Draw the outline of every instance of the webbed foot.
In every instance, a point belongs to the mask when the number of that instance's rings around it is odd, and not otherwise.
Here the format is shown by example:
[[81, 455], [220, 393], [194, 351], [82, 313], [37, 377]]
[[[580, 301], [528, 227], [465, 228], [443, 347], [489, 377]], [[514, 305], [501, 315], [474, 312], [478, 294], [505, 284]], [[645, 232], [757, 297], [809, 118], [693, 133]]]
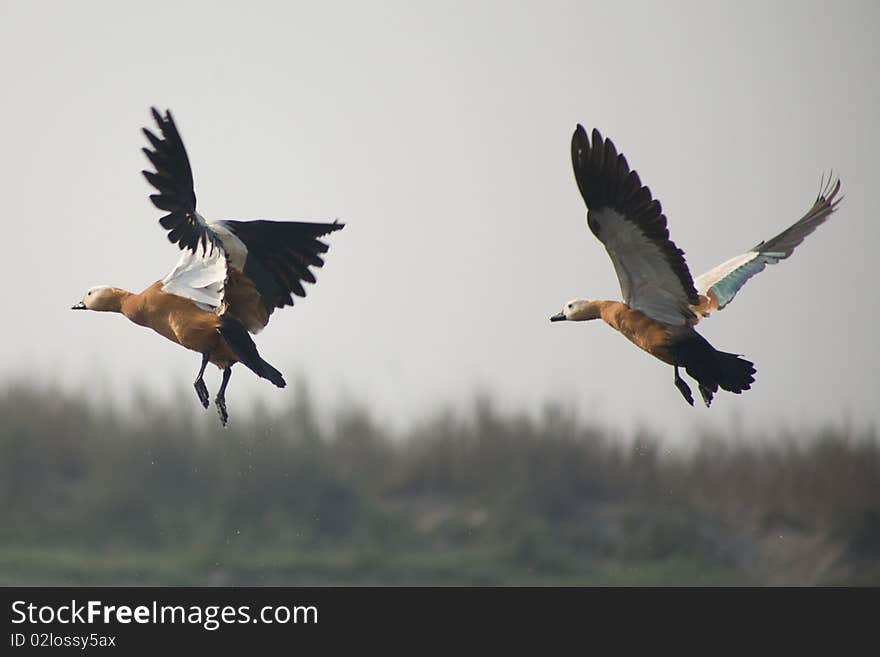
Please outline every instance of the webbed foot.
[[706, 407], [709, 408], [714, 397], [714, 393], [709, 389], [700, 384], [699, 386], [699, 390]]
[[207, 409], [209, 405], [209, 394], [206, 385], [201, 377], [195, 381], [194, 386], [196, 392], [198, 396], [199, 400], [203, 407]]
[[207, 409], [209, 405], [209, 394], [203, 379], [203, 376], [210, 357], [209, 353], [202, 353], [202, 362], [196, 379], [194, 383], [194, 387], [200, 402], [205, 409]]
[[226, 405], [225, 398], [218, 395], [215, 401], [215, 405], [217, 409], [221, 424], [225, 427], [227, 426], [228, 416]]
[[[675, 368], [675, 376], [674, 383], [686, 401], [692, 406], [694, 405], [694, 400], [691, 389], [685, 381], [680, 377], [677, 365]], [[702, 393], [702, 385], [701, 388]]]
[[221, 385], [216, 396], [215, 403], [222, 425], [226, 427], [228, 419], [228, 416], [225, 399], [225, 391], [231, 376], [231, 365], [223, 369], [223, 375]]

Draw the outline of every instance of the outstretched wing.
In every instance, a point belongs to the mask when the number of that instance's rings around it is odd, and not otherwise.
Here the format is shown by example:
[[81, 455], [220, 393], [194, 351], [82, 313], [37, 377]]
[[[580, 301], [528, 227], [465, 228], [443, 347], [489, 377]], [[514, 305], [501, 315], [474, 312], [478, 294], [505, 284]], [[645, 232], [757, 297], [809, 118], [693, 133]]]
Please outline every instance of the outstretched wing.
[[249, 221], [226, 220], [210, 224], [220, 236], [229, 253], [230, 269], [225, 297], [225, 302], [229, 311], [236, 315], [251, 332], [256, 333], [266, 325], [274, 309], [294, 305], [293, 296], [306, 297], [306, 291], [302, 283], [316, 283], [316, 278], [310, 268], [321, 268], [324, 263], [322, 256], [330, 247], [318, 238], [343, 228], [344, 224], [337, 222], [327, 223], [294, 222], [261, 220]]
[[811, 208], [801, 219], [785, 230], [771, 239], [760, 243], [747, 252], [730, 259], [698, 277], [695, 282], [699, 293], [708, 297], [708, 307], [705, 312], [723, 309], [735, 296], [739, 290], [751, 277], [760, 272], [769, 264], [775, 264], [791, 255], [796, 247], [834, 212], [842, 197], [835, 199], [841, 187], [840, 179], [829, 178], [827, 184], [821, 184], [819, 195]]
[[159, 220], [171, 241], [184, 251], [176, 266], [163, 280], [163, 291], [191, 299], [203, 308], [234, 315], [250, 331], [255, 333], [264, 328], [275, 308], [293, 305], [293, 296], [305, 297], [303, 282], [314, 283], [316, 279], [309, 267], [323, 267], [322, 255], [330, 247], [317, 238], [344, 227], [340, 222], [328, 223], [258, 221], [219, 221], [208, 224], [197, 212], [192, 173], [187, 153], [170, 111], [162, 115], [153, 107], [152, 114], [159, 128], [160, 137], [145, 128], [144, 133], [153, 149], [143, 149], [156, 171], [144, 171], [143, 175], [158, 193], [149, 196], [156, 207], [169, 213]]
[[163, 116], [156, 108], [151, 108], [152, 115], [157, 124], [161, 137], [144, 127], [143, 132], [152, 147], [142, 149], [156, 171], [142, 171], [147, 181], [158, 191], [149, 197], [156, 207], [168, 213], [160, 219], [160, 223], [168, 232], [168, 239], [183, 251], [177, 264], [163, 279], [163, 291], [190, 299], [204, 309], [216, 311], [221, 307], [227, 275], [227, 257], [222, 242], [211, 226], [197, 213], [191, 166], [182, 140], [169, 109]]
[[155, 108], [151, 108], [152, 115], [158, 126], [161, 138], [146, 128], [142, 129], [152, 148], [142, 149], [155, 168], [155, 172], [147, 171], [142, 172], [147, 180], [158, 192], [149, 197], [156, 207], [168, 213], [160, 219], [160, 224], [168, 231], [168, 239], [182, 249], [186, 248], [194, 251], [200, 244], [203, 251], [213, 244], [218, 244], [217, 238], [203, 218], [196, 211], [196, 198], [193, 186], [193, 178], [189, 160], [182, 140], [169, 110], [162, 116]]
[[592, 232], [604, 244], [616, 271], [625, 303], [659, 321], [675, 325], [684, 325], [693, 315], [690, 307], [698, 302], [697, 293], [682, 251], [669, 238], [666, 219], [659, 201], [653, 199], [649, 187], [643, 186], [637, 173], [631, 170], [623, 154], [619, 154], [610, 139], [605, 139], [594, 128], [591, 143], [583, 127], [578, 124], [572, 139], [572, 161], [577, 184], [588, 209], [587, 221]]

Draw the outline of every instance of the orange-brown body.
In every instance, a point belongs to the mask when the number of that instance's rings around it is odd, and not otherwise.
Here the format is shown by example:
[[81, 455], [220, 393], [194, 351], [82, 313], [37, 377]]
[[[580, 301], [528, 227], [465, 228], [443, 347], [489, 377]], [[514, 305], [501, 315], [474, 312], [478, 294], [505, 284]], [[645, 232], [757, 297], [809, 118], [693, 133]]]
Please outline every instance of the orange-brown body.
[[134, 323], [150, 328], [170, 340], [188, 349], [204, 354], [209, 354], [209, 361], [222, 369], [230, 366], [238, 361], [219, 332], [220, 318], [216, 313], [204, 310], [189, 299], [162, 291], [161, 279], [137, 295], [120, 289], [115, 290], [116, 307], [110, 302], [104, 310], [120, 312]]
[[680, 324], [672, 324], [657, 320], [621, 301], [576, 299], [566, 304], [562, 312], [551, 317], [551, 321], [584, 321], [600, 319], [622, 334], [634, 344], [659, 360], [675, 368], [675, 384], [689, 404], [693, 405], [693, 396], [688, 386], [680, 376], [678, 368], [683, 366], [687, 373], [699, 382], [701, 395], [705, 404], [710, 405], [714, 394], [719, 388], [736, 393], [749, 389], [754, 379], [754, 364], [734, 354], [718, 351], [695, 330], [694, 326], [704, 314], [717, 307], [717, 300], [711, 293], [690, 308], [695, 314]]
[[652, 319], [642, 312], [631, 308], [624, 303], [617, 301], [597, 301], [600, 317], [610, 326], [618, 331], [639, 347], [664, 362], [670, 364], [675, 364], [668, 349], [673, 334], [683, 329], [689, 330], [685, 327], [677, 327]]

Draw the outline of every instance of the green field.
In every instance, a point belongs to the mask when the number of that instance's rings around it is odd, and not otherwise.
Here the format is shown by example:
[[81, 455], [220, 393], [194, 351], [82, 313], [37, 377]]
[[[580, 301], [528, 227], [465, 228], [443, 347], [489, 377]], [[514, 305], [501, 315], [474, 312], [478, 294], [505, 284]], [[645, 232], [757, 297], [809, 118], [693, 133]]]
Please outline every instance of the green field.
[[172, 408], [149, 407], [130, 417], [94, 407], [77, 398], [26, 386], [11, 386], [0, 393], [0, 585], [779, 585], [880, 584], [880, 445], [875, 434], [830, 429], [799, 436], [694, 436], [692, 451], [660, 449], [657, 440], [645, 436], [625, 447], [600, 427], [581, 425], [562, 409], [548, 409], [539, 420], [500, 414], [484, 399], [462, 416], [446, 413], [420, 423], [403, 436], [392, 435], [360, 409], [332, 409], [327, 429], [301, 389], [292, 408], [250, 419], [236, 416], [228, 431], [218, 429], [214, 415], [194, 416]]

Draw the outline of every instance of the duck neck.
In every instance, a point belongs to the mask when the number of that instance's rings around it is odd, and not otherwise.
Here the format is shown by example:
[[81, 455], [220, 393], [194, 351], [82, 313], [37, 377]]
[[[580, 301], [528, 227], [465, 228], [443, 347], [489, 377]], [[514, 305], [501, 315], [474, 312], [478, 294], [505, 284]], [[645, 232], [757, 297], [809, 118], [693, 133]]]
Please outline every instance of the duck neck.
[[576, 312], [569, 316], [569, 319], [575, 321], [586, 321], [604, 318], [604, 314], [610, 306], [616, 302], [601, 300], [591, 300], [581, 305]]
[[134, 296], [132, 293], [120, 288], [113, 287], [103, 297], [101, 301], [101, 307], [95, 309], [107, 312], [125, 313], [124, 308], [128, 300]]
[[120, 290], [119, 303], [120, 308], [118, 312], [120, 312], [133, 322], [140, 324], [144, 309], [144, 297], [143, 293], [139, 294], [132, 293], [124, 290]]

